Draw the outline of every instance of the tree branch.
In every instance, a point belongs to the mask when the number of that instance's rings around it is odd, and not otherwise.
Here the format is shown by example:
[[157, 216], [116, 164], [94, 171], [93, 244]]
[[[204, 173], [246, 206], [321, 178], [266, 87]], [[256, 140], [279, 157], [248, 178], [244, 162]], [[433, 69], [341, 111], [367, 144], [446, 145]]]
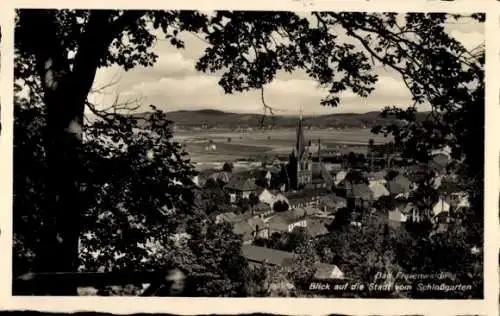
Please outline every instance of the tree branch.
[[126, 11], [114, 21], [110, 21], [114, 11], [108, 10], [91, 10], [87, 27], [78, 44], [78, 51], [74, 59], [73, 74], [73, 78], [78, 84], [83, 94], [82, 97], [86, 98], [86, 96], [90, 90], [95, 78], [95, 74], [101, 59], [105, 54], [113, 40], [131, 24], [144, 15], [145, 11], [140, 11], [134, 10]]

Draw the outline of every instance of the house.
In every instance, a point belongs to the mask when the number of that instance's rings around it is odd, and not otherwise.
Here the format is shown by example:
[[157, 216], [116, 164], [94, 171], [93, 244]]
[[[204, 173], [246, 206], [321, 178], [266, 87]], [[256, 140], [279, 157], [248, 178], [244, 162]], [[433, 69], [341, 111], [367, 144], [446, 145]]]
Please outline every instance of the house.
[[347, 201], [346, 199], [333, 194], [333, 195], [322, 197], [318, 202], [317, 208], [321, 208], [323, 212], [328, 213], [336, 213], [339, 209], [347, 207]]
[[405, 222], [407, 222], [408, 218], [408, 216], [401, 211], [401, 208], [397, 207], [395, 209], [388, 212], [388, 215], [389, 221], [400, 223]]
[[386, 187], [381, 181], [376, 181], [370, 180], [369, 185], [368, 185], [372, 193], [373, 199], [376, 200], [383, 196], [389, 196], [390, 194], [389, 190]]
[[220, 171], [218, 172], [213, 172], [210, 176], [210, 178], [216, 181], [220, 181], [226, 184], [229, 183], [231, 177], [231, 173], [224, 171]]
[[399, 174], [387, 182], [387, 187], [390, 194], [396, 197], [405, 196], [407, 196], [411, 190], [412, 184], [410, 180], [406, 176]]
[[243, 240], [243, 244], [248, 244], [252, 243], [255, 237], [253, 228], [252, 227], [247, 221], [243, 220], [244, 221], [239, 221], [233, 224], [233, 233], [241, 236]]
[[324, 263], [320, 263], [317, 265], [317, 269], [314, 276], [314, 279], [321, 280], [343, 279], [345, 277], [343, 272], [335, 265], [328, 264]]
[[261, 217], [261, 218], [266, 217], [270, 215], [274, 212], [270, 205], [262, 202], [260, 202], [253, 208], [254, 215]]
[[306, 214], [303, 210], [297, 209], [294, 209], [279, 213], [278, 213], [271, 217], [267, 222], [269, 226], [269, 236], [276, 232], [282, 233], [283, 232], [292, 232], [295, 227], [307, 227], [307, 221]]
[[327, 196], [327, 195], [331, 194], [330, 190], [326, 188], [322, 188], [318, 189], [304, 189], [299, 192], [289, 192], [285, 193], [285, 195], [291, 208], [294, 208], [308, 206], [316, 206], [321, 197]]
[[292, 208], [296, 208], [308, 206], [313, 206], [317, 204], [317, 201], [312, 198], [313, 197], [294, 196], [290, 196], [288, 199], [290, 207]]
[[403, 213], [407, 215], [412, 222], [418, 223], [424, 221], [426, 214], [423, 213], [415, 204], [410, 202], [411, 203], [407, 203], [403, 209]]
[[372, 172], [368, 172], [366, 175], [367, 180], [371, 183], [377, 183], [384, 184], [388, 181], [386, 181], [387, 171], [385, 170], [379, 170], [381, 171]]
[[215, 222], [217, 223], [221, 223], [225, 222], [233, 224], [241, 220], [243, 220], [242, 219], [241, 215], [238, 215], [233, 212], [225, 212], [227, 213], [223, 213], [216, 215]]
[[346, 197], [348, 201], [351, 201], [353, 207], [368, 208], [372, 205], [373, 199], [372, 192], [367, 184], [363, 183], [352, 184], [346, 183]]
[[192, 182], [194, 183], [196, 187], [201, 188], [206, 184], [207, 179], [205, 177], [198, 175], [197, 175], [192, 178]]
[[254, 234], [255, 237], [264, 238], [268, 238], [269, 236], [269, 232], [268, 225], [261, 219], [257, 217], [252, 217], [247, 220], [247, 223], [252, 227]]
[[310, 206], [306, 206], [304, 207], [300, 207], [293, 210], [294, 211], [298, 214], [303, 213], [305, 217], [311, 217], [317, 215], [323, 215], [323, 212], [319, 209], [315, 207]]
[[253, 179], [249, 178], [246, 179], [241, 177], [233, 176], [230, 180], [228, 184], [226, 185], [226, 189], [230, 196], [230, 200], [233, 204], [240, 198], [249, 198], [250, 194], [258, 192], [258, 188]]
[[414, 222], [421, 222], [424, 218], [424, 217], [414, 203], [407, 203], [403, 201], [399, 201], [401, 202], [396, 202], [394, 209], [388, 212], [388, 217], [389, 221], [393, 223]]
[[217, 148], [215, 144], [209, 144], [205, 146], [205, 150], [208, 151], [215, 151]]
[[441, 185], [443, 181], [444, 177], [443, 175], [436, 175], [432, 180], [432, 187], [437, 190], [438, 190]]
[[252, 217], [245, 219], [241, 220], [233, 224], [233, 232], [238, 235], [242, 236], [244, 244], [252, 243], [255, 238], [269, 238], [269, 232], [267, 224], [258, 217]]
[[290, 204], [290, 203], [285, 195], [281, 193], [278, 193], [277, 195], [276, 193], [273, 204], [278, 201], [286, 202], [289, 206]]
[[308, 224], [305, 229], [308, 236], [314, 238], [321, 236], [326, 235], [330, 232], [327, 228], [325, 223], [319, 220], [310, 220]]
[[456, 206], [456, 211], [458, 211], [469, 208], [470, 206], [470, 204], [469, 199], [467, 194], [458, 194], [458, 202]]
[[346, 177], [348, 172], [344, 170], [340, 170], [342, 171], [337, 172], [334, 179], [334, 183], [336, 186], [340, 184]]
[[260, 202], [270, 205], [274, 204], [276, 198], [269, 190], [265, 189], [261, 189], [256, 192], [258, 198]]
[[429, 161], [428, 165], [429, 169], [435, 172], [440, 173], [444, 173], [450, 161], [450, 157], [448, 154], [444, 153], [438, 153], [434, 155], [433, 155], [431, 160]]
[[437, 202], [436, 202], [432, 208], [432, 215], [435, 217], [442, 213], [444, 213], [448, 214], [450, 210], [450, 205], [446, 200], [446, 199], [442, 197], [441, 196]]
[[257, 170], [256, 171], [256, 176], [258, 176], [260, 177], [267, 182], [268, 182], [268, 185], [270, 185], [273, 175], [273, 170], [266, 168], [263, 167]]
[[437, 189], [440, 195], [445, 196], [461, 193], [464, 191], [462, 187], [458, 182], [458, 181], [450, 177], [440, 177], [441, 181], [440, 182], [438, 186], [437, 184]]
[[292, 264], [295, 257], [294, 253], [277, 250], [264, 247], [255, 246], [251, 245], [242, 245], [242, 254], [248, 261], [252, 265], [265, 265], [286, 267]]
[[[270, 266], [287, 267], [292, 266], [297, 257], [297, 255], [293, 253], [262, 247], [244, 244], [242, 247], [242, 253], [251, 266], [269, 265]], [[316, 271], [313, 279], [323, 280], [342, 279], [344, 278], [344, 273], [335, 265], [320, 263], [315, 264]]]

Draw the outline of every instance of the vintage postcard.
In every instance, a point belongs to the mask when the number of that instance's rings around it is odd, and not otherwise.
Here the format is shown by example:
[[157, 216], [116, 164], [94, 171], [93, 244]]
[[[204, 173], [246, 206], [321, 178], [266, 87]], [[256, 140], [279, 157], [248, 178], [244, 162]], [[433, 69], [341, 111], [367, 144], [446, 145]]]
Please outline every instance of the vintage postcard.
[[[484, 134], [488, 113], [485, 90], [492, 91], [498, 108], [498, 88], [484, 72], [498, 63], [498, 51], [486, 39], [491, 16], [498, 29], [498, 14], [490, 15], [486, 5], [459, 8], [434, 1], [432, 9], [371, 4], [306, 6], [292, 2], [290, 7], [226, 5], [134, 4], [130, 7], [94, 5], [29, 5], [13, 2], [6, 15], [11, 46], [8, 59], [13, 71], [9, 101], [2, 96], [2, 107], [10, 106], [10, 121], [2, 118], [12, 149], [12, 171], [11, 230], [6, 231], [12, 259], [8, 267], [10, 299], [17, 302], [71, 296], [71, 301], [103, 302], [100, 297], [168, 297], [188, 305], [194, 298], [229, 298], [255, 309], [268, 304], [246, 298], [275, 298], [275, 303], [314, 298], [324, 303], [335, 299], [354, 308], [359, 300], [414, 306], [449, 306], [454, 311], [485, 313], [487, 298], [498, 292], [498, 275], [488, 278], [485, 257], [498, 259], [498, 240], [485, 229], [485, 209], [489, 209], [491, 220], [498, 224], [498, 196], [494, 205], [487, 205], [486, 187], [498, 194], [498, 180], [486, 182], [485, 173], [498, 174], [498, 158], [487, 168], [486, 148], [498, 156], [498, 146]], [[319, 304], [307, 299], [309, 306]]]

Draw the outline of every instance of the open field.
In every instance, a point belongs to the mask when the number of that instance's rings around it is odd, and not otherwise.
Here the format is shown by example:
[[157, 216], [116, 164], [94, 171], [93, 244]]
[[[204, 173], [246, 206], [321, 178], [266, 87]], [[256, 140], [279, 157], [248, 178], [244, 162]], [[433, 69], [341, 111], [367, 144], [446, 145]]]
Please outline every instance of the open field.
[[[295, 145], [296, 135], [295, 129], [280, 129], [276, 130], [257, 130], [241, 132], [231, 131], [214, 131], [210, 130], [196, 131], [176, 131], [174, 139], [184, 145], [192, 160], [198, 163], [221, 161], [232, 161], [240, 159], [256, 158], [265, 156], [272, 157], [278, 155], [285, 155], [289, 153]], [[376, 144], [388, 142], [390, 138], [371, 134], [369, 129], [356, 129], [333, 130], [324, 129], [322, 130], [304, 130], [306, 139], [316, 143], [318, 139], [321, 139], [322, 148], [326, 150], [334, 150], [344, 152], [365, 152], [369, 139], [373, 139]], [[210, 142], [215, 145], [216, 149], [206, 149]]]

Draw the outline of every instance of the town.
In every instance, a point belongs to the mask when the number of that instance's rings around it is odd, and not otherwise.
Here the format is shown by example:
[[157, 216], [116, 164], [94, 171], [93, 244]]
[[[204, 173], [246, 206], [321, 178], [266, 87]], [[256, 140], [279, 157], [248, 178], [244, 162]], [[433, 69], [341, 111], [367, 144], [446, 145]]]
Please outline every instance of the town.
[[[468, 196], [458, 183], [457, 175], [446, 171], [450, 158], [447, 150], [435, 151], [427, 165], [403, 159], [391, 143], [376, 145], [370, 142], [366, 155], [352, 153], [341, 155], [334, 151], [322, 149], [320, 138], [315, 141], [307, 139], [302, 117], [297, 120], [295, 144], [291, 144], [289, 160], [262, 161], [259, 166], [236, 168], [232, 162], [225, 162], [221, 169], [204, 169], [193, 180], [197, 187], [198, 206], [207, 210], [207, 205], [203, 200], [204, 192], [208, 192], [213, 204], [208, 210], [217, 223], [229, 223], [233, 228], [233, 232], [243, 239], [242, 252], [251, 265], [268, 265], [280, 267], [293, 264], [294, 252], [283, 250], [288, 247], [272, 242], [291, 234], [303, 234], [307, 240], [316, 240], [331, 233], [333, 224], [350, 225], [362, 229], [363, 217], [382, 217], [393, 229], [404, 229], [408, 225], [428, 224], [432, 226], [431, 234], [446, 230], [449, 224], [460, 220], [463, 211], [469, 207]], [[318, 262], [314, 278], [325, 280], [351, 278], [338, 265]], [[425, 206], [415, 201], [413, 195], [426, 177], [432, 180], [429, 184], [438, 194], [434, 199], [430, 199]], [[341, 163], [332, 163], [328, 161], [336, 161]]]

